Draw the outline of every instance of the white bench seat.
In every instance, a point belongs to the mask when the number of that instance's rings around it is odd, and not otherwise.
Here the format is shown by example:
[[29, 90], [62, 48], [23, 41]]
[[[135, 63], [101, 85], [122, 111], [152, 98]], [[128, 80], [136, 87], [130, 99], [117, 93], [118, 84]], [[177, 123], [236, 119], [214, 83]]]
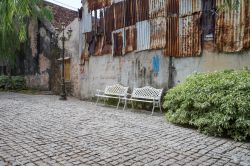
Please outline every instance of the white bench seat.
[[161, 98], [163, 90], [164, 89], [158, 89], [148, 86], [146, 86], [142, 88], [134, 88], [132, 94], [127, 95], [132, 97], [128, 98], [125, 95], [125, 104], [123, 109], [125, 110], [126, 106], [127, 106], [127, 102], [129, 101], [133, 102], [134, 101], [140, 102], [153, 103], [153, 106], [151, 115], [153, 115], [155, 107], [159, 107], [161, 112], [162, 112], [161, 105]]
[[96, 105], [97, 105], [100, 98], [110, 98], [119, 99], [117, 106], [117, 110], [119, 107], [119, 105], [122, 99], [126, 98], [128, 90], [128, 87], [125, 87], [119, 84], [114, 84], [116, 85], [106, 86], [104, 91], [100, 90], [97, 90], [97, 92], [95, 96], [97, 97]]

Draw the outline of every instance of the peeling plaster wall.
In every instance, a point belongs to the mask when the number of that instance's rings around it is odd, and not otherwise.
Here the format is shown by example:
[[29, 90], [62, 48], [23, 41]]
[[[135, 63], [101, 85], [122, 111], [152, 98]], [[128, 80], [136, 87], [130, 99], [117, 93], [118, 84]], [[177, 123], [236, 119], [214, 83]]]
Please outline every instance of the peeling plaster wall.
[[161, 50], [155, 50], [153, 51], [147, 51], [135, 53], [131, 53], [123, 57], [114, 57], [110, 55], [98, 56], [94, 56], [90, 57], [89, 61], [85, 63], [85, 65], [81, 71], [80, 75], [81, 83], [81, 98], [89, 98], [94, 96], [97, 89], [104, 89], [106, 85], [111, 85], [116, 83], [120, 83], [125, 86], [129, 86], [130, 88], [139, 87], [150, 85], [158, 88], [162, 87], [167, 88], [168, 76], [169, 74], [167, 69], [169, 65], [168, 57], [164, 57]]
[[[111, 85], [116, 83], [120, 83], [133, 89], [135, 87], [140, 87], [148, 85], [158, 88], [163, 88], [167, 89], [169, 76], [169, 57], [163, 56], [162, 51], [158, 50], [154, 51], [146, 51], [135, 53], [131, 53], [122, 57], [112, 57], [111, 55], [95, 56], [90, 57], [80, 71], [80, 97], [84, 99], [94, 97], [97, 89], [104, 89], [106, 85]], [[250, 51], [239, 54], [219, 54], [215, 52], [204, 51], [201, 57], [174, 58], [172, 63], [174, 67], [173, 74], [173, 84], [175, 85], [183, 81], [191, 74], [195, 72], [207, 72], [218, 71], [228, 69], [241, 69], [245, 67], [250, 67]]]

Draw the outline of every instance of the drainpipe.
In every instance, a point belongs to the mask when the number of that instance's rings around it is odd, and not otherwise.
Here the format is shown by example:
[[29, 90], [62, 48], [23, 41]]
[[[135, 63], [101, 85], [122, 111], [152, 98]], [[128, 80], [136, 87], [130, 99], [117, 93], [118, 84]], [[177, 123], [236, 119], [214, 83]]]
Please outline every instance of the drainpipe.
[[168, 89], [171, 89], [174, 85], [174, 76], [175, 68], [173, 62], [173, 56], [170, 56], [169, 59], [169, 72], [168, 85]]

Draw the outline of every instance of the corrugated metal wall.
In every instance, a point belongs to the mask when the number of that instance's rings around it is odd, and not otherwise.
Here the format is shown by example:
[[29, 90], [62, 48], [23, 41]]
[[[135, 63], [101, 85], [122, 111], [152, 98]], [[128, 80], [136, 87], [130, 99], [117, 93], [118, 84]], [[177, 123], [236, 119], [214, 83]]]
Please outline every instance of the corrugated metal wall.
[[158, 17], [162, 17], [166, 16], [166, 1], [168, 0], [149, 0], [149, 17], [152, 19]]
[[146, 21], [138, 22], [136, 23], [137, 33], [137, 51], [140, 51], [150, 49], [150, 22], [148, 20], [144, 20]]
[[158, 17], [154, 19], [151, 19], [150, 22], [150, 48], [153, 49], [160, 49], [165, 48], [166, 44], [166, 18], [164, 17]]
[[[200, 56], [202, 47], [202, 31], [206, 35], [215, 39], [216, 45], [219, 51], [232, 52], [241, 50], [250, 47], [250, 0], [241, 0], [240, 6], [238, 10], [230, 10], [221, 12], [215, 17], [213, 12], [215, 5], [218, 9], [224, 4], [224, 0], [88, 0], [90, 10], [93, 10], [92, 15], [84, 10], [83, 17], [84, 21], [83, 28], [83, 33], [94, 31], [94, 35], [101, 35], [96, 37], [91, 41], [96, 43], [91, 45], [94, 49], [95, 55], [99, 55], [110, 52], [111, 47], [115, 56], [125, 54], [132, 51], [139, 51], [151, 49], [164, 49], [164, 55], [169, 56], [183, 57], [186, 56]], [[204, 19], [207, 19], [208, 24]]]
[[[216, 18], [216, 26], [215, 30], [216, 42], [217, 49], [220, 51], [229, 52], [235, 52], [240, 51], [244, 48], [249, 48], [249, 13], [250, 4], [249, 6], [249, 0], [241, 0], [239, 8], [236, 10], [227, 10], [218, 14]], [[216, 2], [217, 8], [220, 8], [223, 4], [224, 6], [224, 1], [222, 0], [217, 0]]]
[[176, 0], [170, 0], [167, 6], [167, 16], [166, 27], [167, 25], [166, 32], [166, 46], [164, 52], [165, 56], [174, 56], [178, 57], [191, 56], [199, 56], [201, 52], [201, 33], [202, 35], [201, 26], [201, 22], [200, 22], [202, 6], [200, 0], [179, 0], [178, 4]]

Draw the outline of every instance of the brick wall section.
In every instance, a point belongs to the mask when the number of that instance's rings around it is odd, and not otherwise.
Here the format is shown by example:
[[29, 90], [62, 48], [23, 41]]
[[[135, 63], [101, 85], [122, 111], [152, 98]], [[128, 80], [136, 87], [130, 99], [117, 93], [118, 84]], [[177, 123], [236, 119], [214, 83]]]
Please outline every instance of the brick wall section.
[[[54, 20], [52, 21], [52, 25], [57, 28], [59, 28], [61, 23], [63, 22], [67, 25], [66, 26], [70, 24], [74, 19], [78, 17], [78, 12], [73, 10], [69, 9], [63, 7], [46, 1], [45, 4], [45, 5], [49, 5], [47, 6], [51, 7], [52, 11], [54, 15]], [[79, 7], [80, 9], [80, 6]]]

